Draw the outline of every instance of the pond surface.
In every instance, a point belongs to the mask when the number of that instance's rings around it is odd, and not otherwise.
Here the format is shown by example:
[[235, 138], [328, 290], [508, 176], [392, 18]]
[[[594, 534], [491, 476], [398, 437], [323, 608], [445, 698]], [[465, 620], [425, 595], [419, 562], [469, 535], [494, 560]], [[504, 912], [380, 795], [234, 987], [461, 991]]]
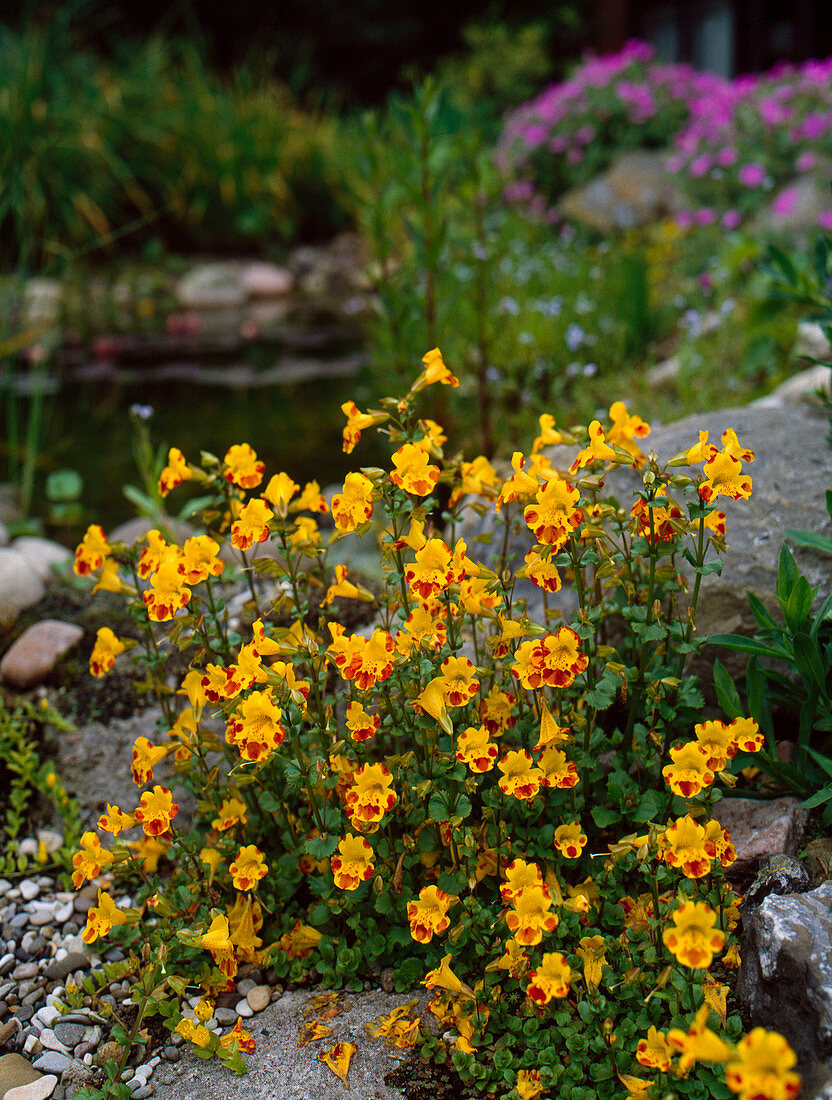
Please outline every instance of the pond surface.
[[[177, 446], [190, 462], [198, 462], [201, 449], [222, 457], [232, 443], [249, 442], [266, 465], [266, 478], [283, 470], [301, 484], [316, 478], [322, 487], [342, 481], [348, 470], [384, 461], [385, 450], [369, 436], [359, 455], [348, 456], [342, 453], [341, 434], [345, 419], [339, 406], [348, 399], [367, 402], [372, 391], [366, 355], [356, 351], [330, 360], [295, 357], [274, 360], [271, 366], [188, 362], [149, 364], [133, 369], [116, 369], [106, 364], [87, 364], [64, 375], [57, 390], [45, 396], [41, 460], [32, 513], [45, 515], [44, 481], [51, 469], [72, 468], [82, 474], [85, 522], [99, 522], [108, 530], [136, 512], [121, 490], [125, 484], [141, 485], [134, 455], [134, 432], [130, 410], [136, 404], [153, 409], [147, 423], [154, 446]], [[175, 514], [187, 497], [170, 497], [170, 511]]]

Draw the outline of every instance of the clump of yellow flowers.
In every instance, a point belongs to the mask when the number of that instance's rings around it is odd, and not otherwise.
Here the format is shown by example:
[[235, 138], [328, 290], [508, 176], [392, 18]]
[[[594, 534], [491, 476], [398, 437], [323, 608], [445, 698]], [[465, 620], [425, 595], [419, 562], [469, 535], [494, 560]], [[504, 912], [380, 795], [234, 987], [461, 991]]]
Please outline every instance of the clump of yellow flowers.
[[[718, 798], [763, 741], [752, 715], [702, 718], [702, 693], [687, 669], [702, 578], [718, 570], [728, 521], [720, 504], [749, 498], [753, 455], [728, 426], [717, 443], [704, 434], [663, 464], [643, 448], [651, 428], [619, 401], [584, 429], [558, 429], [551, 413], [540, 415], [540, 435], [503, 465], [453, 453], [441, 425], [419, 415], [419, 395], [427, 387], [459, 385], [438, 349], [432, 349], [409, 392], [365, 411], [346, 401], [343, 451], [350, 455], [371, 428], [391, 443], [390, 467], [351, 470], [328, 506], [317, 482], [272, 473], [245, 442], [195, 464], [173, 447], [158, 482], [162, 497], [191, 482], [210, 498], [199, 530], [179, 544], [156, 528], [137, 547], [111, 543], [100, 526], [91, 526], [76, 552], [75, 571], [124, 596], [142, 625], [143, 647], [101, 630], [89, 666], [100, 677], [118, 662], [136, 661], [160, 700], [159, 737], [137, 739], [133, 754], [136, 806], [109, 806], [74, 858], [76, 887], [91, 879], [102, 885], [83, 936], [88, 943], [108, 933], [166, 943], [167, 1024], [201, 1049], [234, 1061], [251, 1043], [240, 1027], [222, 1039], [175, 1007], [190, 986], [211, 1002], [247, 963], [271, 966], [286, 979], [300, 982], [313, 966], [326, 985], [355, 985], [389, 965], [401, 990], [424, 983], [442, 1039], [422, 1033], [424, 1055], [452, 1061], [460, 1075], [493, 1097], [729, 1096], [774, 1100], [798, 1094], [794, 1055], [781, 1035], [756, 1028], [743, 1038], [740, 1019], [726, 1007], [729, 971], [737, 966], [737, 896], [725, 876], [736, 857], [729, 833], [719, 824]], [[336, 556], [346, 535], [364, 539], [378, 551], [379, 577], [355, 576]], [[117, 874], [140, 879], [142, 904], [119, 910], [107, 888]], [[250, 599], [239, 622], [228, 616], [229, 586], [243, 582]], [[417, 1021], [375, 1030], [406, 1046], [417, 1040]], [[180, 827], [179, 788], [193, 792], [197, 819]], [[629, 470], [631, 499], [622, 505], [606, 487]], [[167, 658], [177, 649], [188, 671], [171, 684]]]

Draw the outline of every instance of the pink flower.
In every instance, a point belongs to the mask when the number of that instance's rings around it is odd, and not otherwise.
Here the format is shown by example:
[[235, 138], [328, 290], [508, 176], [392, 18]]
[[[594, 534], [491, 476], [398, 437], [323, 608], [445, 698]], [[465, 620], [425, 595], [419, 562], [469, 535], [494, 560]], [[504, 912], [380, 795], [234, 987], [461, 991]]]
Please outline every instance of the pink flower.
[[713, 208], [707, 207], [696, 211], [694, 216], [695, 224], [699, 226], [705, 226], [713, 224], [716, 220], [716, 212]]
[[817, 157], [815, 153], [811, 151], [804, 151], [797, 159], [795, 163], [796, 170], [801, 173], [810, 171], [814, 167], [817, 162]]
[[766, 175], [764, 167], [757, 163], [752, 162], [741, 166], [738, 175], [739, 180], [744, 186], [751, 187], [758, 187], [762, 185]]
[[736, 229], [740, 223], [741, 219], [739, 212], [733, 209], [725, 212], [721, 220], [721, 224], [725, 229], [730, 230]]
[[712, 162], [711, 157], [707, 154], [699, 154], [691, 163], [689, 169], [691, 177], [696, 179], [704, 177], [712, 166]]
[[799, 195], [796, 187], [789, 187], [780, 192], [773, 201], [772, 206], [772, 211], [775, 216], [780, 217], [784, 217], [790, 215], [795, 209], [798, 203]]
[[832, 232], [832, 210], [826, 210], [821, 213], [818, 218], [818, 224], [820, 228], [828, 232]]
[[722, 167], [729, 167], [736, 163], [738, 156], [736, 148], [732, 146], [725, 146], [718, 151], [716, 158], [717, 163]]

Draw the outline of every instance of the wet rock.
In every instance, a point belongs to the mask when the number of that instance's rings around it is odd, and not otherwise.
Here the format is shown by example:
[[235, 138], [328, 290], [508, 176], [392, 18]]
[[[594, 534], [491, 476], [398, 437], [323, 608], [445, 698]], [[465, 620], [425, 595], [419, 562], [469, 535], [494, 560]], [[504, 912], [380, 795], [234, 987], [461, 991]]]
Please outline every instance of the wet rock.
[[791, 796], [768, 800], [757, 800], [741, 798], [724, 798], [714, 806], [713, 816], [731, 835], [737, 854], [737, 860], [728, 871], [733, 880], [740, 880], [754, 874], [762, 861], [778, 853], [794, 856], [798, 849], [807, 817], [807, 811], [800, 809], [800, 800]]
[[9, 547], [2, 547], [0, 551], [0, 629], [11, 626], [21, 612], [39, 601], [45, 593], [43, 582], [26, 560], [19, 552]]
[[743, 917], [744, 929], [741, 966], [736, 993], [755, 1023], [774, 1028], [784, 1035], [798, 1054], [798, 1070], [804, 1075], [804, 1088], [800, 1096], [812, 1096], [832, 1082], [832, 936], [832, 882], [826, 882], [812, 892], [767, 896], [749, 918]]
[[294, 287], [294, 279], [291, 272], [287, 269], [274, 264], [262, 262], [253, 262], [244, 264], [240, 272], [240, 282], [249, 295], [254, 298], [279, 298], [288, 295]]
[[38, 684], [48, 677], [61, 657], [83, 637], [83, 629], [78, 625], [50, 619], [39, 622], [28, 628], [12, 645], [0, 662], [0, 675], [7, 683], [21, 690], [25, 690]]
[[196, 267], [182, 278], [175, 288], [175, 295], [182, 308], [200, 310], [222, 309], [241, 306], [246, 300], [249, 293], [241, 278], [241, 274], [238, 265], [219, 263], [210, 263]]

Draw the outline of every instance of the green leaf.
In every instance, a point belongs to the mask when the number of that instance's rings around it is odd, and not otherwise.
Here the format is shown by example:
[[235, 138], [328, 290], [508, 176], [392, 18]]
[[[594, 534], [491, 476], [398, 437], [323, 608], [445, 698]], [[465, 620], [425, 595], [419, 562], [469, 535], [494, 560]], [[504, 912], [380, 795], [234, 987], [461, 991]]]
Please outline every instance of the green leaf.
[[742, 635], [732, 634], [716, 634], [708, 636], [705, 640], [706, 644], [714, 645], [729, 648], [737, 652], [751, 654], [769, 658], [775, 660], [790, 660], [790, 655], [784, 649], [767, 645], [755, 639], [750, 639]]
[[321, 836], [311, 837], [307, 837], [304, 843], [304, 851], [313, 858], [319, 860], [325, 859], [331, 856], [335, 851], [338, 845], [340, 839], [338, 835], [329, 835], [325, 834]]
[[785, 543], [781, 546], [776, 586], [777, 595], [782, 607], [785, 607], [793, 587], [796, 583], [800, 574], [795, 560]]
[[779, 629], [778, 623], [756, 595], [749, 591], [745, 592], [749, 605], [751, 611], [758, 624], [765, 629]]
[[802, 809], [812, 809], [832, 799], [832, 784], [829, 784], [800, 804]]
[[591, 810], [591, 815], [598, 828], [605, 828], [621, 820], [621, 816], [619, 812], [615, 810], [601, 806], [594, 806]]
[[808, 618], [811, 608], [813, 597], [813, 592], [806, 577], [801, 575], [795, 583], [784, 608], [784, 618], [793, 632], [800, 630]]
[[652, 790], [648, 790], [642, 795], [637, 806], [628, 816], [636, 823], [645, 823], [652, 820], [664, 811], [666, 796], [662, 793]]
[[805, 746], [805, 750], [826, 773], [832, 778], [832, 758], [831, 758], [820, 753], [808, 746]]
[[793, 641], [795, 661], [799, 672], [807, 682], [814, 682], [822, 693], [826, 696], [826, 684], [827, 670], [824, 665], [819, 646], [815, 640], [811, 639], [807, 633], [801, 631], [795, 634]]
[[719, 704], [726, 716], [730, 719], [744, 716], [741, 700], [736, 685], [720, 660], [715, 659], [713, 669], [714, 686]]
[[825, 553], [832, 554], [832, 538], [813, 532], [806, 530], [790, 530], [784, 531], [784, 536], [796, 545]]

